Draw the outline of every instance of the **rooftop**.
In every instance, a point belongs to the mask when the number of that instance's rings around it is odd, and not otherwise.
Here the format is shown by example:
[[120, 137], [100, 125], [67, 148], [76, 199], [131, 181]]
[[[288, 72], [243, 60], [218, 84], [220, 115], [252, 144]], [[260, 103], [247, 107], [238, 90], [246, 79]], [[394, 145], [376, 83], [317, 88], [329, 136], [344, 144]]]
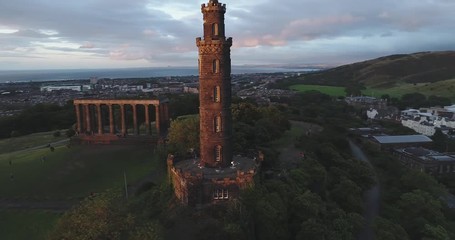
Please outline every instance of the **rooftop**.
[[200, 167], [200, 158], [194, 159], [190, 159], [179, 161], [174, 164], [175, 168], [184, 172], [188, 172], [193, 175], [202, 174], [205, 179], [213, 179], [232, 178], [236, 178], [238, 171], [245, 173], [253, 171], [254, 172], [257, 168], [255, 159], [245, 158], [247, 157], [236, 156], [232, 162], [230, 167], [222, 168], [212, 168]]
[[425, 161], [436, 161], [443, 162], [441, 161], [448, 162], [446, 161], [455, 162], [455, 156], [449, 155], [451, 154], [442, 153], [435, 151], [419, 147], [406, 147], [408, 148], [396, 149], [397, 153], [398, 152], [413, 156]]
[[374, 139], [381, 144], [391, 144], [410, 143], [429, 143], [433, 142], [430, 138], [424, 135], [400, 135], [396, 136], [373, 136]]

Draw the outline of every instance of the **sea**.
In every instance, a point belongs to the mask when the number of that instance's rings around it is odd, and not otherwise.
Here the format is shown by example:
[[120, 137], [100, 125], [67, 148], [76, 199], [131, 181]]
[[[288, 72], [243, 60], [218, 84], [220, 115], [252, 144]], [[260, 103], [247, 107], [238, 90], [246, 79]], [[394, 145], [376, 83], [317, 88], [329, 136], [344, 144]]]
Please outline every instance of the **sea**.
[[[8, 70], [0, 71], [0, 83], [27, 82], [61, 81], [68, 80], [77, 80], [95, 78], [101, 79], [106, 78], [114, 79], [119, 78], [138, 78], [161, 77], [184, 76], [194, 76], [198, 75], [198, 71], [197, 67], [165, 67], [161, 68], [133, 68], [111, 69], [82, 69], [60, 70]], [[319, 69], [307, 68], [289, 68], [267, 67], [258, 67], [232, 66], [232, 74], [263, 73], [288, 72], [305, 72], [318, 70]]]

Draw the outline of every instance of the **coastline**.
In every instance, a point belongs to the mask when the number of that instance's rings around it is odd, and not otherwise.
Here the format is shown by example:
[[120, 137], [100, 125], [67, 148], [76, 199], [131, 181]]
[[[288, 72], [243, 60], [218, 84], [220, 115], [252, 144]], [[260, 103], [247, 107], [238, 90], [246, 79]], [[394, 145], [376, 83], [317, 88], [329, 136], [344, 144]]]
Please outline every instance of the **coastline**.
[[[86, 80], [92, 78], [106, 79], [129, 78], [143, 78], [166, 77], [198, 76], [198, 71], [197, 67], [164, 67], [162, 68], [135, 68], [113, 69], [78, 69], [46, 70], [0, 70], [0, 83], [16, 83], [37, 82], [58, 81], [81, 80]], [[305, 72], [319, 70], [312, 68], [297, 68], [271, 67], [246, 67], [238, 66], [232, 68], [232, 74], [276, 73], [279, 72]]]

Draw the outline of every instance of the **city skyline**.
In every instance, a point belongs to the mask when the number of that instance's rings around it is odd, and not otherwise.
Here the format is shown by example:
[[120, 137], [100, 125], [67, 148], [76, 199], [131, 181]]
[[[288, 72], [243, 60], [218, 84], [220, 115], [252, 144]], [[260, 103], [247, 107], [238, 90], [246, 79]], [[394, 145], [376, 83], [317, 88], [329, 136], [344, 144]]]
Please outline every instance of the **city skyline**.
[[[202, 36], [200, 12], [193, 10], [205, 1], [190, 0], [158, 1], [136, 0], [131, 1], [111, 0], [88, 1], [84, 0], [74, 2], [42, 0], [19, 0], [0, 3], [0, 70], [94, 68], [160, 67], [171, 66], [197, 66], [197, 50], [194, 38]], [[226, 16], [226, 35], [234, 38], [232, 50], [233, 65], [266, 65], [270, 64], [287, 65], [321, 64], [334, 66], [397, 53], [408, 53], [424, 51], [455, 50], [455, 34], [452, 30], [455, 26], [455, 2], [448, 0], [429, 0], [421, 1], [407, 0], [398, 2], [389, 0], [378, 2], [351, 0], [340, 1], [330, 0], [273, 1], [269, 0], [247, 1], [235, 0], [226, 2], [230, 14]]]

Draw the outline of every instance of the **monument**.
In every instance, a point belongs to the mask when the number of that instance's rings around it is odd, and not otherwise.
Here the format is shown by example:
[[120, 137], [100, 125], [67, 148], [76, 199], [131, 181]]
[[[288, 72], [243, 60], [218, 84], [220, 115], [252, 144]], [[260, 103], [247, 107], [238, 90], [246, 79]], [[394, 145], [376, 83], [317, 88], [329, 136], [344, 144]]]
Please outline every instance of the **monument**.
[[[167, 129], [169, 121], [168, 104], [168, 100], [118, 99], [75, 99], [74, 102], [76, 117], [76, 137], [72, 138], [72, 142], [91, 144], [99, 144], [126, 143], [130, 142], [133, 144], [143, 142], [143, 143], [156, 142], [163, 138], [163, 135]], [[145, 128], [141, 134], [138, 112], [139, 109], [143, 111], [144, 116], [143, 124]], [[155, 121], [155, 131], [152, 131], [151, 121], [152, 111], [154, 111]], [[128, 132], [129, 127], [127, 122], [132, 122], [132, 130]]]
[[241, 189], [254, 186], [254, 180], [259, 164], [259, 158], [254, 159], [238, 156], [233, 157], [232, 146], [232, 140], [231, 93], [231, 69], [230, 48], [232, 44], [232, 38], [226, 38], [224, 18], [226, 10], [226, 5], [220, 3], [216, 0], [211, 0], [206, 4], [202, 4], [201, 9], [203, 16], [203, 38], [197, 38], [196, 42], [199, 52], [198, 62], [199, 66], [200, 118], [200, 157], [189, 159], [175, 159], [173, 155], [168, 155], [168, 169], [170, 180], [173, 185], [176, 197], [184, 204], [189, 205], [211, 204], [237, 198]]

